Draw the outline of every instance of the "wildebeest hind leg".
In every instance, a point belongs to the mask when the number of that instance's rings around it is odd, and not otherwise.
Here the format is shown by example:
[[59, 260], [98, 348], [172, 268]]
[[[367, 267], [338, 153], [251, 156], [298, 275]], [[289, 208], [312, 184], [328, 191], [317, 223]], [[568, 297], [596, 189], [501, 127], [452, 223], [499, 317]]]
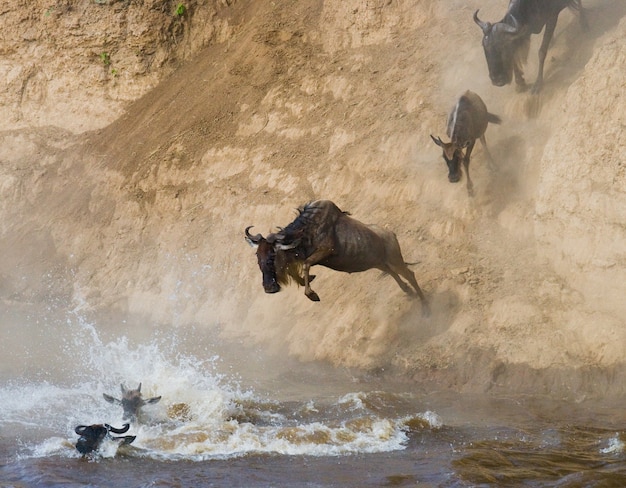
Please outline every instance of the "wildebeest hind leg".
[[550, 42], [553, 36], [558, 18], [558, 12], [557, 15], [549, 19], [546, 23], [543, 39], [539, 51], [539, 61], [537, 78], [531, 92], [534, 94], [539, 93], [543, 84], [543, 72], [545, 60]]
[[480, 140], [486, 154], [489, 168], [493, 171], [497, 170], [497, 167], [489, 150], [487, 145], [485, 135], [483, 134], [480, 138]]
[[423, 316], [430, 316], [430, 309], [429, 304], [426, 298], [418, 284], [414, 274], [405, 264], [404, 267], [398, 267], [397, 269], [398, 273], [391, 269], [387, 271], [396, 281], [398, 283], [402, 290], [409, 294], [413, 294], [412, 290], [400, 279], [399, 275], [405, 278], [413, 287], [422, 304], [422, 312]]
[[466, 176], [467, 180], [467, 187], [468, 195], [473, 197], [474, 193], [473, 188], [473, 183], [471, 180], [469, 172], [470, 157], [475, 144], [475, 140], [471, 142], [467, 148], [463, 161]]
[[398, 274], [392, 270], [386, 270], [387, 273], [394, 278], [394, 279], [398, 284], [403, 291], [408, 294], [413, 294], [413, 290], [405, 283], [400, 278]]

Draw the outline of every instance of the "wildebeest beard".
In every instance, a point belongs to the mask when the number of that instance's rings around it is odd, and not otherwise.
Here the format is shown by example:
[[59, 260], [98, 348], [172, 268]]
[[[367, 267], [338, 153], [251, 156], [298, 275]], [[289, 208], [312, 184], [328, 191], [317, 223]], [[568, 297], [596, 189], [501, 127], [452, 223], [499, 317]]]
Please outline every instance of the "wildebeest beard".
[[297, 209], [298, 215], [295, 220], [284, 228], [280, 228], [279, 232], [268, 236], [268, 242], [277, 243], [284, 247], [295, 246], [284, 250], [272, 248], [265, 264], [268, 269], [273, 271], [274, 275], [268, 277], [271, 281], [272, 277], [279, 285], [288, 285], [294, 281], [300, 286], [304, 285], [303, 274], [304, 260], [308, 257], [306, 249], [311, 246], [312, 238], [310, 234], [317, 228], [316, 222], [322, 217], [320, 209], [313, 204], [309, 203]]
[[[305, 258], [303, 251], [296, 247], [288, 250], [277, 249], [267, 241], [260, 244], [260, 248], [266, 245], [265, 252], [258, 253], [259, 259], [259, 265], [263, 273], [263, 285], [267, 293], [274, 293], [280, 291], [280, 285], [289, 285], [293, 280], [299, 285], [303, 285], [303, 262]], [[267, 237], [273, 241], [275, 237], [279, 238], [282, 236], [272, 235]]]
[[[299, 259], [297, 251], [293, 250], [288, 251], [277, 251], [277, 255], [274, 264], [276, 272], [276, 278], [279, 284], [284, 285], [288, 285], [294, 281], [299, 285], [303, 285], [303, 278], [302, 280], [304, 258]], [[285, 253], [293, 253], [295, 258], [296, 259], [286, 259]]]

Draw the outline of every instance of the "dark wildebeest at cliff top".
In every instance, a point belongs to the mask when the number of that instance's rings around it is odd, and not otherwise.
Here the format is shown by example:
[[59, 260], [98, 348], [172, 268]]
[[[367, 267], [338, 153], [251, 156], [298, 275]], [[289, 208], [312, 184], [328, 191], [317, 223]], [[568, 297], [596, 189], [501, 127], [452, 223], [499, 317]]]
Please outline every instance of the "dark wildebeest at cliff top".
[[137, 436], [132, 436], [112, 437], [110, 433], [122, 434], [127, 432], [130, 428], [130, 424], [125, 424], [121, 429], [115, 428], [108, 424], [94, 424], [88, 426], [84, 425], [80, 425], [75, 428], [75, 433], [80, 436], [76, 444], [76, 448], [83, 456], [89, 454], [98, 450], [105, 439], [110, 439], [116, 441], [120, 441], [119, 445], [131, 444]]
[[141, 392], [142, 383], [139, 383], [138, 389], [126, 389], [123, 384], [120, 385], [122, 394], [122, 399], [117, 399], [107, 394], [103, 394], [104, 399], [110, 403], [121, 405], [123, 408], [123, 419], [133, 421], [137, 419], [140, 410], [144, 405], [157, 403], [162, 398], [160, 396], [147, 399], [143, 399]]
[[451, 142], [445, 143], [438, 137], [431, 136], [432, 140], [443, 149], [443, 157], [448, 167], [448, 178], [450, 182], [455, 183], [461, 180], [461, 161], [464, 165], [467, 181], [467, 190], [469, 195], [473, 196], [473, 184], [470, 177], [469, 170], [470, 158], [475, 142], [479, 138], [485, 151], [490, 166], [494, 166], [493, 159], [486, 144], [485, 133], [489, 123], [501, 124], [501, 119], [496, 115], [489, 113], [482, 99], [476, 94], [468, 90], [460, 97], [448, 116], [447, 129], [447, 135], [451, 138]]
[[248, 232], [251, 227], [245, 228], [245, 237], [249, 244], [257, 248], [257, 259], [263, 278], [263, 286], [266, 293], [275, 293], [281, 290], [281, 284], [288, 284], [292, 279], [305, 287], [305, 296], [314, 301], [320, 301], [319, 296], [310, 288], [310, 282], [313, 278], [309, 273], [311, 266], [320, 265], [339, 271], [351, 273], [376, 268], [392, 276], [404, 292], [412, 294], [411, 288], [401, 280], [400, 276], [410, 283], [421, 301], [424, 315], [429, 313], [428, 304], [412, 272], [403, 259], [400, 247], [395, 234], [376, 225], [366, 225], [352, 218], [330, 201], [319, 200], [307, 204], [300, 208], [298, 217], [285, 228], [276, 233], [269, 234], [266, 238], [259, 234], [253, 236]]
[[510, 83], [514, 73], [516, 83], [519, 90], [527, 89], [523, 74], [522, 65], [527, 59], [531, 35], [540, 33], [545, 25], [545, 31], [539, 51], [539, 61], [537, 78], [532, 89], [532, 93], [538, 93], [542, 89], [544, 63], [549, 45], [553, 36], [560, 12], [567, 7], [579, 12], [581, 24], [586, 28], [586, 21], [583, 8], [580, 0], [511, 0], [507, 12], [502, 20], [493, 24], [479, 20], [478, 9], [474, 15], [474, 20], [484, 33], [482, 42], [488, 67], [490, 79], [495, 86], [503, 86]]

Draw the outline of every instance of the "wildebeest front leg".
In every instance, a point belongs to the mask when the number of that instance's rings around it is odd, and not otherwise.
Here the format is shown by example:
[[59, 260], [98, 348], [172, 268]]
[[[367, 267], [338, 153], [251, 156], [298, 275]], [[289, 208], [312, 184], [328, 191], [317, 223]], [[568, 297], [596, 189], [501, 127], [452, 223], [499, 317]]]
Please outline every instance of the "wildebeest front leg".
[[516, 91], [519, 92], [523, 92], [527, 90], [528, 86], [524, 78], [523, 72], [521, 68], [515, 64], [514, 68], [514, 72], [516, 87]]
[[471, 180], [469, 172], [470, 157], [475, 144], [475, 140], [470, 142], [468, 146], [465, 154], [463, 160], [464, 167], [467, 180], [467, 189], [469, 197], [474, 195], [473, 187], [473, 183]]
[[310, 269], [310, 265], [305, 263], [303, 267], [305, 294], [310, 300], [315, 301], [320, 301], [318, 294], [311, 289], [310, 284], [311, 278], [309, 273]]
[[313, 278], [310, 275], [310, 267], [318, 263], [324, 259], [332, 254], [332, 249], [324, 248], [319, 248], [310, 256], [304, 261], [303, 270], [305, 291], [305, 295], [312, 301], [320, 301], [318, 294], [311, 289], [310, 284]]
[[544, 64], [549, 45], [552, 39], [558, 19], [558, 14], [551, 18], [547, 21], [543, 38], [539, 51], [539, 56], [538, 73], [537, 78], [531, 92], [534, 94], [539, 93], [542, 87], [543, 81], [543, 74]]

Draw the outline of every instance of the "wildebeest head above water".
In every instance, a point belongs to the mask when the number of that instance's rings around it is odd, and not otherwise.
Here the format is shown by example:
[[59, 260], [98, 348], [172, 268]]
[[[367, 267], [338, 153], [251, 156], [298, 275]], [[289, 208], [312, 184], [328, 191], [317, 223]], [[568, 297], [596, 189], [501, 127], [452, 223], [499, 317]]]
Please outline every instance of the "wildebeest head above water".
[[586, 28], [586, 21], [583, 8], [580, 0], [511, 0], [506, 14], [501, 21], [494, 23], [482, 21], [478, 16], [478, 10], [473, 14], [474, 22], [483, 30], [483, 38], [482, 43], [488, 67], [490, 79], [495, 86], [503, 86], [511, 83], [514, 74], [518, 89], [522, 90], [526, 88], [522, 67], [528, 55], [531, 34], [539, 34], [545, 25], [545, 30], [542, 43], [539, 49], [539, 61], [537, 78], [532, 89], [533, 93], [538, 93], [541, 89], [543, 82], [543, 68], [548, 48], [554, 33], [560, 11], [568, 7], [579, 12], [581, 24]]
[[76, 448], [82, 455], [87, 455], [96, 451], [100, 448], [103, 441], [107, 438], [119, 442], [119, 445], [130, 444], [135, 440], [136, 436], [113, 437], [109, 433], [121, 434], [125, 433], [129, 430], [130, 426], [127, 422], [123, 427], [118, 429], [108, 424], [78, 425], [75, 429], [75, 433], [80, 436], [76, 444]]
[[120, 385], [121, 389], [122, 397], [121, 399], [117, 399], [107, 394], [103, 394], [104, 399], [110, 403], [121, 405], [123, 408], [123, 420], [135, 421], [139, 415], [139, 411], [144, 405], [157, 403], [161, 398], [161, 396], [144, 399], [141, 393], [141, 383], [139, 383], [138, 389], [126, 389], [123, 384]]
[[[257, 249], [257, 261], [263, 277], [263, 286], [266, 293], [275, 293], [292, 280], [305, 287], [305, 296], [314, 301], [320, 301], [319, 296], [310, 288], [310, 283], [314, 277], [309, 274], [310, 266], [320, 265], [339, 271], [351, 273], [376, 268], [392, 276], [404, 292], [416, 295], [421, 299], [423, 314], [429, 314], [428, 304], [412, 272], [404, 260], [395, 234], [376, 225], [366, 225], [350, 217], [347, 213], [340, 210], [333, 202], [326, 200], [319, 200], [307, 204], [298, 209], [299, 214], [294, 221], [286, 227], [264, 237], [260, 234], [250, 235], [251, 226], [245, 229], [245, 237], [248, 243]], [[407, 285], [400, 277], [401, 275], [413, 288]]]

